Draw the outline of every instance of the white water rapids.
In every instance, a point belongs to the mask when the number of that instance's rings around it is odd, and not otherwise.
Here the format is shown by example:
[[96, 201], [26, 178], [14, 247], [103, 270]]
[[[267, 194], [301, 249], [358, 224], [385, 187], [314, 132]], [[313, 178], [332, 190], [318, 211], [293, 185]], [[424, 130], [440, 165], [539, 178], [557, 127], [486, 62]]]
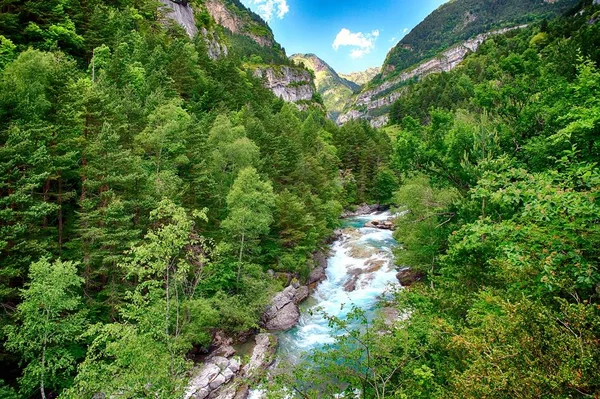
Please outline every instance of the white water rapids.
[[[391, 289], [399, 286], [394, 266], [392, 249], [396, 244], [390, 230], [362, 227], [366, 222], [374, 220], [385, 220], [391, 218], [391, 213], [380, 213], [344, 219], [344, 234], [332, 246], [326, 270], [327, 279], [319, 284], [316, 290], [301, 307], [301, 317], [297, 326], [287, 331], [278, 334], [279, 342], [278, 359], [294, 362], [305, 353], [335, 341], [335, 331], [328, 326], [328, 322], [322, 313], [344, 319], [354, 306], [362, 309], [369, 315], [373, 315], [378, 302], [382, 300]], [[251, 391], [249, 399], [256, 399], [264, 397], [264, 392], [258, 389]]]

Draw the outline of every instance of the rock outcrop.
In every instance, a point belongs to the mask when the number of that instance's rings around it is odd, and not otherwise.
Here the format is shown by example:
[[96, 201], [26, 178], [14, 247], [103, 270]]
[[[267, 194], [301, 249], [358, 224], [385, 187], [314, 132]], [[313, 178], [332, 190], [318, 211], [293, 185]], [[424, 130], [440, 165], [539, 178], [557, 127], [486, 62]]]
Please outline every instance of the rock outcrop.
[[273, 67], [260, 67], [254, 70], [254, 75], [258, 78], [263, 79], [265, 87], [269, 89], [278, 97], [287, 102], [311, 101], [315, 92], [311, 74], [305, 69], [286, 66], [275, 66]]
[[169, 0], [159, 0], [164, 6], [163, 8], [166, 13], [165, 17], [172, 19], [184, 28], [187, 34], [192, 38], [198, 33], [198, 30], [195, 23], [194, 13], [193, 10], [189, 4], [184, 4], [177, 2]]
[[205, 28], [203, 26], [200, 31], [205, 40], [207, 47], [207, 52], [209, 57], [213, 60], [228, 56], [228, 49], [226, 45], [220, 41], [218, 35], [213, 31], [209, 31]]
[[248, 363], [242, 366], [240, 359], [235, 357], [230, 359], [223, 356], [210, 356], [201, 366], [197, 368], [189, 382], [185, 392], [184, 399], [246, 399], [248, 394], [248, 383], [258, 380], [262, 376], [262, 372], [268, 368], [274, 361], [277, 347], [277, 339], [273, 334], [257, 334], [255, 338], [256, 344]]
[[309, 294], [309, 290], [307, 286], [301, 286], [292, 284], [279, 293], [272, 299], [270, 304], [263, 315], [263, 324], [266, 329], [274, 331], [280, 331], [287, 330], [296, 325], [300, 317], [298, 305], [307, 298]]
[[262, 371], [268, 368], [274, 361], [278, 343], [277, 338], [274, 334], [264, 333], [262, 334], [258, 334], [255, 338], [256, 345], [249, 361], [242, 369], [244, 377], [252, 379], [251, 378], [255, 377]]
[[238, 15], [230, 10], [225, 3], [219, 0], [209, 0], [204, 4], [208, 12], [218, 25], [219, 24], [233, 33], [243, 35], [250, 38], [263, 47], [270, 47], [274, 45], [274, 40], [268, 35], [258, 35], [249, 29], [247, 29], [246, 22], [241, 19]]
[[226, 384], [232, 380], [240, 370], [241, 366], [239, 359], [235, 358], [229, 359], [219, 356], [215, 356], [205, 363], [198, 370], [190, 381], [184, 395], [184, 399], [206, 399], [213, 395]]
[[209, 31], [203, 27], [198, 31], [195, 21], [193, 9], [189, 4], [170, 0], [160, 0], [162, 4], [164, 4], [165, 17], [174, 21], [182, 27], [191, 39], [200, 33], [206, 42], [208, 55], [211, 59], [215, 60], [228, 55], [228, 49], [226, 45], [220, 41], [218, 34], [214, 31]]

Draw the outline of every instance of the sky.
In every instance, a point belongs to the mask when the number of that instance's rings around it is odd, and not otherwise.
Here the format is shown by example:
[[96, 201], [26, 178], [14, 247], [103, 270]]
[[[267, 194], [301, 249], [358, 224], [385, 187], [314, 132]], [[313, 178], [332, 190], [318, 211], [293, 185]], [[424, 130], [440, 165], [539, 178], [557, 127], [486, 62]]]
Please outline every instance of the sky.
[[241, 0], [244, 4], [261, 16], [269, 23], [275, 35], [275, 39], [285, 48], [288, 55], [299, 53], [314, 53], [340, 73], [346, 73], [364, 70], [371, 67], [380, 67], [390, 49], [403, 37], [429, 14], [448, 0], [378, 0], [374, 1], [358, 0]]

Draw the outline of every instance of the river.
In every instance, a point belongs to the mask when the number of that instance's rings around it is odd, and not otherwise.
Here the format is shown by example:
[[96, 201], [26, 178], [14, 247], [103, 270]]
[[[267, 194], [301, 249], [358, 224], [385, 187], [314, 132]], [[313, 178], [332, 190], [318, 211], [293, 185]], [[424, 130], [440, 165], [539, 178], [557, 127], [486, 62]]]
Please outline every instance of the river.
[[[390, 290], [399, 286], [394, 265], [392, 250], [396, 243], [390, 230], [363, 227], [367, 221], [384, 220], [391, 217], [391, 213], [379, 213], [345, 219], [343, 223], [344, 233], [332, 246], [326, 270], [327, 279], [319, 284], [315, 291], [301, 306], [301, 317], [297, 326], [287, 331], [278, 334], [279, 343], [278, 360], [285, 360], [293, 363], [309, 351], [317, 349], [324, 345], [335, 341], [335, 331], [329, 327], [327, 319], [323, 317], [323, 312], [343, 319], [354, 305], [372, 316], [376, 310], [376, 306]], [[263, 397], [259, 389], [251, 392], [250, 399]]]

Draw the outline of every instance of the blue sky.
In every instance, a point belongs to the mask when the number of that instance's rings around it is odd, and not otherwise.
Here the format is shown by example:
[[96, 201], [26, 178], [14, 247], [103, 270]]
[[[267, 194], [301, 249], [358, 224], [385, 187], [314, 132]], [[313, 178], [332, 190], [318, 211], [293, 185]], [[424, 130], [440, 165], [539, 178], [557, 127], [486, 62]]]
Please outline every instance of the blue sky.
[[338, 72], [345, 73], [364, 70], [370, 67], [381, 66], [389, 49], [393, 46], [407, 33], [430, 13], [447, 0], [380, 0], [376, 1], [354, 0], [241, 0], [244, 4], [262, 16], [269, 24], [273, 30], [277, 41], [285, 48], [288, 55], [296, 53], [314, 53], [331, 65]]

